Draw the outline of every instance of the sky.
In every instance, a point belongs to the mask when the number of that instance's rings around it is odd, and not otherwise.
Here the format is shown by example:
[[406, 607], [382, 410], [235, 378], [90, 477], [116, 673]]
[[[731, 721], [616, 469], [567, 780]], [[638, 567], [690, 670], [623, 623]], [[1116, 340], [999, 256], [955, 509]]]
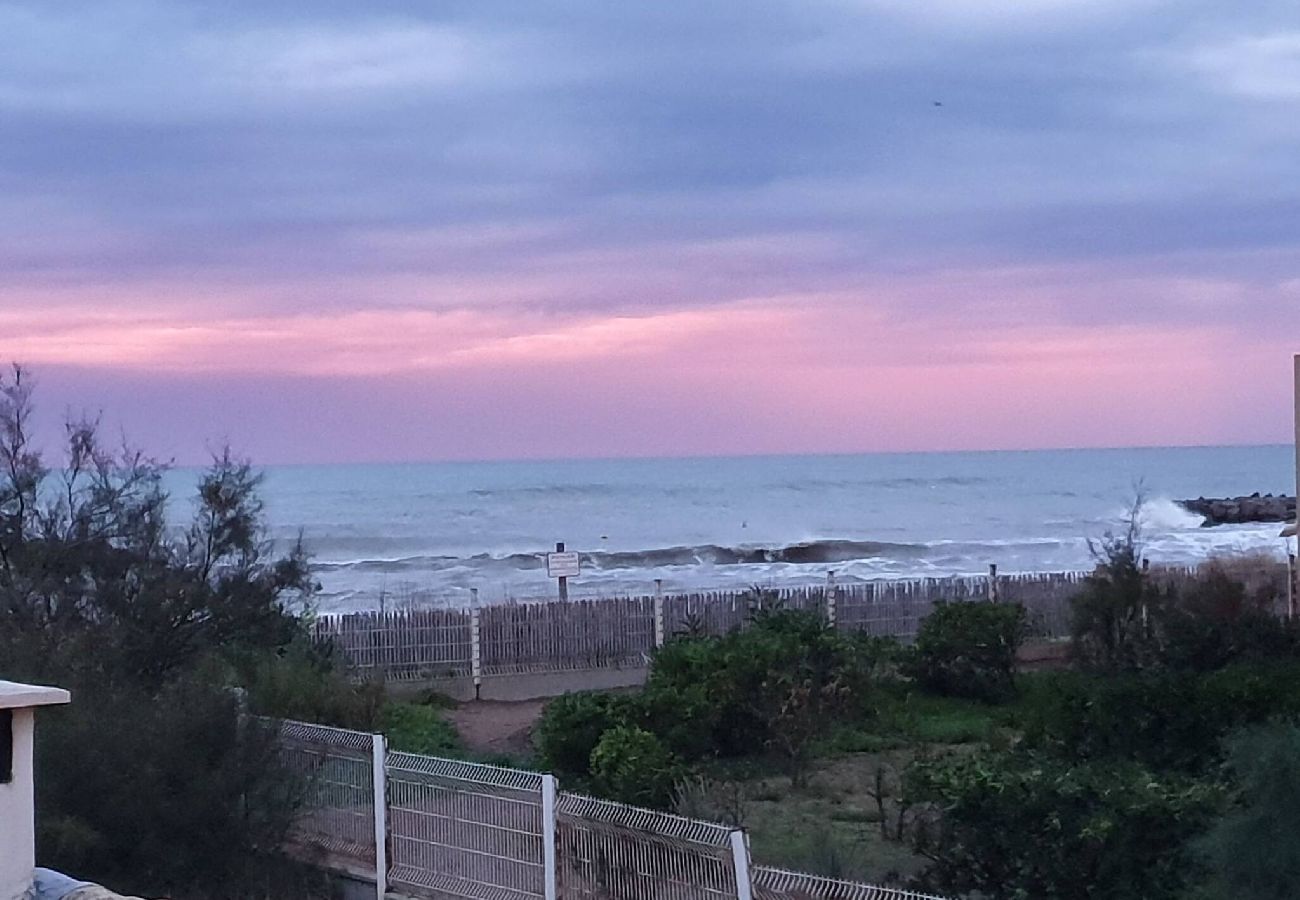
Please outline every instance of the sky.
[[264, 463], [1251, 443], [1291, 440], [1291, 353], [1300, 352], [1300, 16], [1293, 1], [1154, 0], [736, 0], [732, 2], [228, 0], [219, 4], [156, 0], [0, 2], [0, 360], [22, 361], [35, 376], [47, 435], [65, 414], [95, 413], [156, 454], [191, 463], [225, 441]]

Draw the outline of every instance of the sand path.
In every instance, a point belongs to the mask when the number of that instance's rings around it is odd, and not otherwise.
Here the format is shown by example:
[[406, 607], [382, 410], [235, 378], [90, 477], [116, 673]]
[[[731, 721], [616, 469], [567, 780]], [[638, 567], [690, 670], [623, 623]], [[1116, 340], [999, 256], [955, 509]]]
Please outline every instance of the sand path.
[[532, 755], [531, 733], [547, 701], [539, 699], [518, 702], [480, 701], [464, 703], [450, 710], [448, 715], [467, 747], [476, 752], [489, 754]]

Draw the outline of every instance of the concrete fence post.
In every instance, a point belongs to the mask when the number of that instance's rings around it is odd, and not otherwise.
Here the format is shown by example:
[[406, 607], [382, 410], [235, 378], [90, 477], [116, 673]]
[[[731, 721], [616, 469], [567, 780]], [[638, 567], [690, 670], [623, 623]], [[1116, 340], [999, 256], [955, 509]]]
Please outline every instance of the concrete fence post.
[[377, 900], [385, 900], [388, 885], [387, 880], [388, 857], [387, 846], [387, 814], [386, 761], [387, 747], [385, 735], [375, 733], [372, 737], [372, 770], [373, 794], [376, 890]]
[[482, 679], [480, 610], [476, 607], [471, 610], [470, 634], [471, 640], [471, 672], [476, 700], [480, 699], [480, 695]]
[[662, 579], [654, 579], [655, 588], [653, 614], [654, 618], [654, 643], [656, 647], [662, 647], [665, 642], [665, 626], [664, 607], [663, 584]]
[[998, 565], [994, 563], [989, 565], [988, 573], [987, 594], [987, 599], [991, 602], [998, 602], [999, 598], [998, 575]]
[[753, 900], [752, 878], [750, 870], [750, 857], [747, 836], [743, 830], [737, 829], [731, 832], [731, 846], [736, 880], [737, 900]]
[[827, 625], [832, 628], [836, 627], [837, 617], [837, 588], [835, 580], [835, 570], [829, 570], [827, 574], [826, 595], [826, 602], [825, 604]]
[[542, 812], [544, 879], [544, 900], [558, 900], [557, 855], [557, 780], [553, 774], [543, 774], [542, 779]]

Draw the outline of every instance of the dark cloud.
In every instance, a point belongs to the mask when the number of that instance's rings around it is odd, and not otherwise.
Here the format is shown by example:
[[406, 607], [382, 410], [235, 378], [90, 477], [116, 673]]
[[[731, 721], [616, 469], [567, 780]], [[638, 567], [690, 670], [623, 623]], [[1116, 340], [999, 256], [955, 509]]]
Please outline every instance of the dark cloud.
[[[583, 305], [691, 304], [806, 288], [844, 289], [884, 273], [959, 265], [1128, 264], [1135, 258], [1188, 254], [1221, 277], [1251, 278], [1240, 253], [1267, 249], [1278, 279], [1295, 278], [1300, 199], [1300, 30], [1289, 3], [1156, 2], [908, 3], [892, 0], [650, 4], [529, 0], [509, 3], [289, 2], [202, 4], [99, 0], [94, 3], [9, 2], [0, 8], [0, 264], [19, 281], [132, 279], [159, 272], [256, 282], [319, 273], [362, 278], [391, 271], [587, 280], [590, 290], [558, 292], [550, 302]], [[331, 303], [365, 305], [386, 299], [344, 290]], [[692, 245], [717, 248], [714, 261], [688, 258]], [[468, 244], [458, 233], [498, 237]]]

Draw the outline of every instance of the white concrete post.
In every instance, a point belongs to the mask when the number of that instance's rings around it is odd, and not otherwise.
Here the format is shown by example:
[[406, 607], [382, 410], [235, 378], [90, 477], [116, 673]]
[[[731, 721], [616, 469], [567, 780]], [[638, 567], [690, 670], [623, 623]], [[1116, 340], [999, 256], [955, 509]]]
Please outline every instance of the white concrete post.
[[655, 579], [654, 612], [654, 641], [656, 647], [662, 647], [665, 642], [664, 601], [662, 579]]
[[68, 691], [51, 687], [23, 684], [0, 680], [0, 739], [6, 742], [3, 751], [8, 763], [0, 773], [0, 899], [18, 900], [31, 895], [35, 865], [34, 740], [36, 707], [69, 703]]
[[476, 701], [480, 697], [481, 683], [481, 643], [480, 610], [476, 607], [471, 610], [471, 671]]
[[557, 781], [553, 774], [543, 774], [542, 779], [542, 812], [544, 871], [544, 900], [557, 900], [558, 895], [557, 858]]
[[387, 872], [388, 864], [387, 841], [387, 816], [386, 761], [387, 747], [385, 735], [380, 734], [372, 734], [372, 770], [374, 814], [374, 834], [376, 857], [376, 888], [377, 900], [384, 900], [387, 893]]
[[826, 615], [827, 625], [831, 628], [836, 627], [837, 615], [836, 603], [837, 601], [837, 589], [835, 579], [835, 570], [829, 570], [827, 574], [826, 597]]
[[731, 844], [737, 891], [737, 900], [753, 900], [752, 884], [750, 869], [750, 860], [747, 836], [743, 830], [738, 829], [731, 832]]

